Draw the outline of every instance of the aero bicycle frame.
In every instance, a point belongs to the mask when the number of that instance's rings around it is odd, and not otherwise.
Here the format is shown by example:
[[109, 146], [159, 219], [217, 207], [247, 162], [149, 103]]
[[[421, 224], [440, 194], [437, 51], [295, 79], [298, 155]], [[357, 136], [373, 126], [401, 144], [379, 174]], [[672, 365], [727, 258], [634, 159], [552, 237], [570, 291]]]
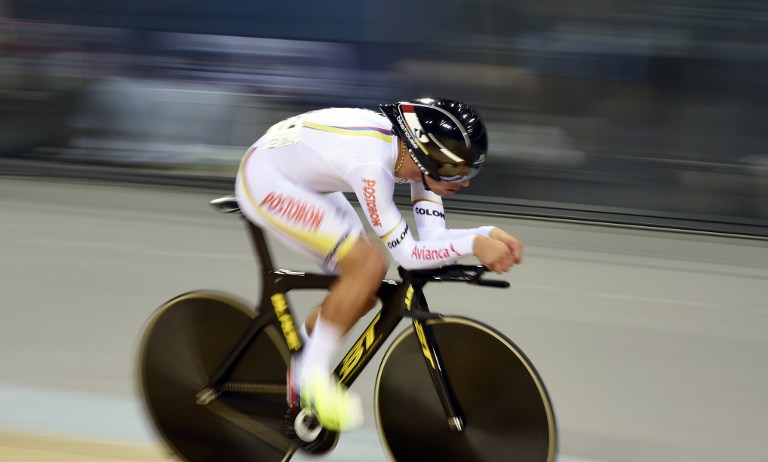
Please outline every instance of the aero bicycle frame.
[[[451, 429], [455, 431], [462, 431], [464, 420], [443, 367], [439, 350], [427, 320], [443, 318], [441, 314], [430, 313], [422, 289], [428, 281], [446, 282], [453, 281], [498, 287], [509, 287], [508, 281], [486, 280], [479, 278], [487, 269], [481, 265], [453, 265], [442, 269], [413, 271], [399, 270], [402, 281], [384, 280], [376, 295], [382, 302], [381, 308], [335, 369], [334, 373], [342, 385], [350, 386], [404, 317], [410, 318], [432, 380]], [[226, 388], [225, 384], [238, 363], [253, 342], [267, 325], [279, 326], [289, 350], [293, 353], [301, 350], [302, 344], [291, 309], [284, 295], [292, 289], [328, 289], [337, 277], [332, 275], [299, 272], [275, 268], [262, 230], [243, 217], [248, 228], [253, 246], [261, 265], [262, 281], [262, 297], [259, 304], [260, 309], [249, 327], [228, 354], [203, 390], [208, 397], [216, 396]], [[235, 207], [228, 208], [226, 203], [214, 201], [214, 205], [222, 211], [231, 213], [237, 211]]]

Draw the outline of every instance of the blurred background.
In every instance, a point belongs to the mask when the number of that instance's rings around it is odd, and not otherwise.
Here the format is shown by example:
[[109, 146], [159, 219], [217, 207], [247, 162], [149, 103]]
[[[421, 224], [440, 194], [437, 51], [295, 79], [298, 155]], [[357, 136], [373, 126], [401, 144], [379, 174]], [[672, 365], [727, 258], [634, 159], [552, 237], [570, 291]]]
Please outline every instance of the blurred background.
[[[135, 356], [140, 333], [153, 310], [165, 300], [190, 289], [213, 288], [256, 300], [259, 279], [239, 219], [218, 216], [205, 202], [231, 190], [242, 153], [271, 125], [289, 115], [326, 106], [366, 106], [429, 95], [465, 100], [484, 114], [490, 133], [490, 160], [472, 186], [447, 202], [452, 227], [472, 227], [487, 221], [512, 230], [526, 245], [526, 263], [505, 276], [514, 289], [475, 295], [465, 288], [440, 288], [432, 305], [490, 322], [514, 339], [535, 362], [552, 395], [561, 433], [559, 462], [712, 462], [766, 459], [764, 444], [768, 413], [768, 173], [768, 2], [753, 0], [581, 0], [433, 0], [260, 2], [239, 0], [0, 0], [0, 357], [0, 459], [12, 461], [172, 460], [147, 422], [136, 391]], [[373, 426], [371, 396], [367, 397], [368, 427], [344, 441], [328, 461], [386, 461]], [[124, 445], [104, 456], [93, 444], [67, 446], [59, 440], [42, 448], [41, 433], [155, 445], [156, 451], [130, 458]], [[274, 251], [287, 268], [314, 270], [310, 263], [276, 244]], [[360, 379], [361, 390], [372, 390], [375, 367]], [[301, 318], [317, 301], [299, 299], [295, 305]], [[399, 203], [408, 203], [408, 188], [397, 191]], [[5, 429], [34, 435], [6, 436]]]
[[21, 160], [129, 167], [231, 180], [242, 152], [272, 123], [290, 114], [329, 105], [377, 108], [378, 103], [428, 95], [461, 99], [479, 107], [489, 124], [491, 148], [487, 168], [462, 199], [493, 210], [669, 225], [766, 236], [768, 213], [768, 4], [755, 0], [651, 0], [643, 2], [588, 0], [576, 3], [559, 0], [443, 0], [356, 2], [347, 0], [274, 2], [169, 0], [119, 2], [87, 0], [0, 0], [0, 157], [18, 168]]

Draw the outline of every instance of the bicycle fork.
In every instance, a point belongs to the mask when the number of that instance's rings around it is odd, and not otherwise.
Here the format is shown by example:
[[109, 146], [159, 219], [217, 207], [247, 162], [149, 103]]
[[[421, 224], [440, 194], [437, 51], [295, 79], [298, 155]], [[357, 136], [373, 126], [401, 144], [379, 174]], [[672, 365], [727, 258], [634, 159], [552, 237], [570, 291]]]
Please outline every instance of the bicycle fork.
[[[440, 319], [443, 315], [430, 313], [422, 292], [423, 285], [419, 284], [415, 290], [414, 284], [409, 284], [406, 290], [404, 302], [405, 309], [403, 315], [412, 319], [413, 327], [432, 381], [447, 419], [447, 423], [452, 431], [461, 432], [465, 429], [464, 417], [460, 410], [459, 404], [446, 373], [443, 364], [437, 343], [432, 330], [427, 321], [431, 319]], [[417, 294], [417, 299], [414, 305], [414, 294]]]

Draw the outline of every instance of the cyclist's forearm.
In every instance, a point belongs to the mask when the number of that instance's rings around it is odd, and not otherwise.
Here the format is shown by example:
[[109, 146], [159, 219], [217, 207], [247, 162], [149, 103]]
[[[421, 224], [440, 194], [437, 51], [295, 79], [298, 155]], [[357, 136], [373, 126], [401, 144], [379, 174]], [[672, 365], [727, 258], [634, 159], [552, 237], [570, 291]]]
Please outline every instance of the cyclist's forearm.
[[390, 248], [390, 252], [399, 265], [406, 269], [420, 269], [433, 268], [453, 263], [461, 257], [473, 255], [473, 245], [476, 234], [471, 234], [454, 239], [438, 240], [423, 240], [417, 241], [409, 239], [394, 248]]
[[423, 229], [419, 229], [419, 236], [424, 239], [434, 240], [457, 239], [469, 235], [480, 235], [488, 237], [491, 237], [491, 231], [496, 227], [492, 226], [481, 226], [476, 228], [454, 229], [448, 229], [427, 227]]

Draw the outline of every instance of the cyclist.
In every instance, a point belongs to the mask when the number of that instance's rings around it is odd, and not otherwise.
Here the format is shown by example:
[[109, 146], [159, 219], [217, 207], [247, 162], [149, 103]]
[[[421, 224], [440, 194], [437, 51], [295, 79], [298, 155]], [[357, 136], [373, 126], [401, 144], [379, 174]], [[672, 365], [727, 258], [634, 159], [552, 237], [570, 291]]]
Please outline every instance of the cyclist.
[[[368, 239], [361, 220], [342, 192], [354, 193], [369, 224], [397, 263], [407, 269], [437, 267], [453, 262], [463, 256], [474, 255], [480, 262], [499, 274], [521, 261], [522, 245], [516, 238], [497, 227], [486, 226], [470, 229], [446, 229], [442, 198], [466, 187], [485, 161], [488, 143], [485, 125], [478, 113], [466, 104], [454, 100], [426, 98], [380, 105], [381, 112], [354, 108], [326, 108], [291, 117], [272, 126], [245, 154], [236, 177], [236, 195], [244, 216], [300, 252], [312, 257], [324, 271], [340, 275], [321, 304], [306, 320], [300, 331], [306, 343], [300, 355], [294, 355], [288, 375], [288, 405], [310, 411], [325, 428], [337, 431], [357, 425], [363, 420], [360, 398], [333, 380], [331, 363], [341, 338], [376, 302], [375, 295], [388, 267], [387, 255]], [[419, 239], [415, 240], [393, 200], [394, 187], [399, 183], [410, 183], [413, 213]]]

